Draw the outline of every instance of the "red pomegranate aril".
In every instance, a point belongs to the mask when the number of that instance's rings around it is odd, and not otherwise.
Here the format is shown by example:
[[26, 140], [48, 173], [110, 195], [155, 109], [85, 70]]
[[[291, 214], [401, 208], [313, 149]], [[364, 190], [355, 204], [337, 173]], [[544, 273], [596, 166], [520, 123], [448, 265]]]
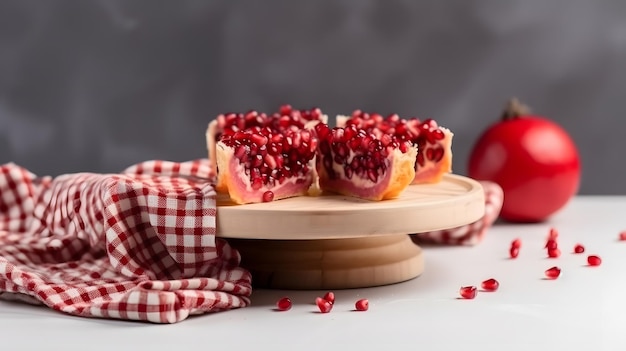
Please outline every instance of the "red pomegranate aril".
[[321, 313], [327, 313], [331, 311], [332, 309], [333, 304], [326, 300], [321, 297], [317, 297], [316, 300], [316, 304]]
[[552, 239], [549, 239], [546, 243], [545, 248], [549, 250], [553, 250], [557, 248], [558, 248], [558, 244], [556, 240]]
[[548, 238], [548, 240], [555, 240], [557, 239], [559, 234], [557, 230], [554, 228], [550, 228]]
[[552, 249], [548, 249], [548, 257], [551, 258], [558, 258], [561, 254], [561, 253], [560, 249], [556, 248]]
[[483, 290], [492, 292], [495, 291], [499, 288], [499, 283], [496, 279], [492, 278], [486, 280], [481, 283], [481, 286]]
[[512, 249], [513, 247], [515, 248], [519, 248], [517, 249], [521, 248], [521, 244], [522, 245], [521, 239], [517, 238], [516, 239], [512, 241], [511, 245]]
[[583, 245], [579, 244], [575, 245], [574, 249], [574, 253], [578, 254], [580, 253], [584, 253], [585, 249]]
[[621, 231], [623, 232], [620, 232], [619, 236], [619, 240], [622, 241], [626, 241], [626, 231]]
[[461, 287], [459, 292], [462, 298], [465, 299], [473, 299], [476, 297], [477, 293], [477, 288], [474, 286], [463, 286], [465, 287]]
[[517, 247], [511, 247], [509, 251], [509, 254], [511, 258], [517, 258], [519, 254], [519, 248]]
[[286, 311], [291, 309], [292, 305], [291, 299], [287, 297], [283, 297], [277, 301], [277, 309], [280, 311]]
[[559, 267], [555, 266], [554, 266], [545, 271], [545, 274], [547, 278], [551, 279], [555, 279], [559, 277], [561, 273], [561, 269]]
[[263, 199], [262, 197], [263, 202], [269, 202], [273, 201], [274, 197], [274, 193], [271, 191], [267, 191], [263, 193]]
[[589, 255], [587, 259], [588, 265], [591, 266], [599, 266], [602, 262], [601, 258], [599, 256], [595, 255]]
[[335, 298], [335, 296], [333, 292], [327, 292], [323, 297], [323, 299], [331, 303], [332, 304], [334, 304]]
[[369, 307], [369, 301], [366, 299], [359, 299], [355, 304], [355, 309], [358, 311], [367, 311]]

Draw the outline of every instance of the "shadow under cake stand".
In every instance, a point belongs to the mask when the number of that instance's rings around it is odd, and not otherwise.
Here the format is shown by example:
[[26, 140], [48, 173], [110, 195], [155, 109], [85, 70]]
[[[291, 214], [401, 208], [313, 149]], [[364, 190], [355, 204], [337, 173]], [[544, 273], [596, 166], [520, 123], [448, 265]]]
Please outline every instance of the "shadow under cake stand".
[[473, 179], [449, 173], [437, 184], [410, 185], [398, 199], [373, 202], [339, 195], [303, 196], [266, 203], [236, 205], [227, 198], [218, 196], [217, 209], [217, 236], [225, 239], [240, 252], [242, 259], [241, 265], [251, 272], [254, 286], [259, 288], [308, 290], [362, 288], [398, 283], [418, 277], [424, 270], [424, 260], [421, 248], [413, 242], [408, 234], [447, 229], [471, 223], [481, 218], [484, 213], [484, 193], [480, 184]]

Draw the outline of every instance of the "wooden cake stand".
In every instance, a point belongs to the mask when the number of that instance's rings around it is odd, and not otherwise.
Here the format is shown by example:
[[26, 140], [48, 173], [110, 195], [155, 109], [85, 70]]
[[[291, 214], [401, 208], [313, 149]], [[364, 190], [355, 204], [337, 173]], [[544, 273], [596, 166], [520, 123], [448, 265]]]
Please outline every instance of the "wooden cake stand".
[[484, 213], [484, 193], [480, 184], [473, 179], [449, 173], [439, 184], [412, 185], [397, 199], [375, 202], [337, 195], [323, 195], [315, 197], [297, 197], [267, 203], [236, 205], [227, 198], [218, 197], [217, 216], [217, 236], [224, 238], [242, 254], [242, 266], [252, 273], [254, 286], [259, 288], [282, 289], [339, 289], [369, 287], [403, 282], [419, 276], [425, 270], [421, 248], [413, 243], [408, 234], [451, 228], [471, 223], [481, 218]]

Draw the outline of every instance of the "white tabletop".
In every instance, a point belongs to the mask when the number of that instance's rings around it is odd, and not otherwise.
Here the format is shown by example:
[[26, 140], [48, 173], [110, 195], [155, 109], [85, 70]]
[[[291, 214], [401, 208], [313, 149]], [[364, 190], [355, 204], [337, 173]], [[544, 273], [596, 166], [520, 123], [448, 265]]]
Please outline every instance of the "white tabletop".
[[[454, 350], [456, 346], [468, 350], [626, 350], [626, 242], [617, 242], [618, 233], [626, 228], [626, 197], [578, 197], [548, 223], [528, 225], [498, 224], [490, 230], [482, 243], [474, 247], [425, 247], [426, 272], [420, 277], [405, 283], [375, 288], [335, 291], [337, 302], [329, 314], [319, 314], [313, 300], [324, 291], [274, 291], [256, 290], [252, 297], [253, 305], [246, 308], [195, 317], [174, 325], [157, 325], [66, 316], [45, 308], [0, 301], [0, 339], [2, 350], [33, 350], [45, 348], [69, 350], [168, 350], [179, 349], [212, 350], [219, 346], [234, 350], [252, 347], [272, 346], [272, 350], [312, 350], [356, 348], [360, 350], [379, 350], [386, 346], [401, 350]], [[492, 293], [481, 293], [473, 300], [458, 300], [458, 288], [463, 285], [479, 285], [481, 281], [493, 277], [500, 281], [500, 290]], [[564, 254], [558, 259], [548, 259], [543, 248], [550, 225], [560, 230], [559, 245]], [[274, 312], [275, 302], [283, 295], [291, 296], [295, 306], [287, 312]], [[508, 248], [513, 238], [521, 238], [523, 242], [519, 257], [515, 260], [508, 259]], [[543, 280], [545, 269], [555, 265], [562, 268], [562, 276], [556, 280]], [[354, 302], [360, 298], [370, 299], [370, 309], [366, 312], [353, 312]], [[585, 266], [588, 253], [600, 254], [604, 263], [598, 267]], [[570, 253], [577, 242], [583, 244], [588, 251], [578, 255]]]

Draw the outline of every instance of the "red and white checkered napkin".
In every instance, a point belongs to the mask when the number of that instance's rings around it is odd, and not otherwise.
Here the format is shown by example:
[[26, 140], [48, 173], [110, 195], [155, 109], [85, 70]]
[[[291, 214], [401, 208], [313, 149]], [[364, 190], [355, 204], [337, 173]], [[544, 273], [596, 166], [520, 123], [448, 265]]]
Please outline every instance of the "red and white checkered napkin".
[[480, 219], [470, 224], [451, 229], [434, 231], [412, 235], [413, 241], [419, 244], [463, 245], [470, 246], [480, 243], [487, 231], [497, 219], [503, 204], [504, 196], [503, 190], [498, 184], [488, 181], [479, 181], [485, 193], [485, 215]]
[[206, 179], [209, 169], [206, 159], [181, 163], [150, 161], [136, 165], [119, 174], [102, 174], [82, 173], [40, 178], [13, 164], [0, 166], [0, 298], [21, 300], [33, 303], [42, 303], [56, 310], [78, 316], [135, 320], [159, 323], [174, 323], [186, 319], [189, 315], [220, 311], [250, 305], [251, 277], [248, 271], [240, 268], [240, 254], [221, 239], [216, 238], [216, 195], [212, 186]]

